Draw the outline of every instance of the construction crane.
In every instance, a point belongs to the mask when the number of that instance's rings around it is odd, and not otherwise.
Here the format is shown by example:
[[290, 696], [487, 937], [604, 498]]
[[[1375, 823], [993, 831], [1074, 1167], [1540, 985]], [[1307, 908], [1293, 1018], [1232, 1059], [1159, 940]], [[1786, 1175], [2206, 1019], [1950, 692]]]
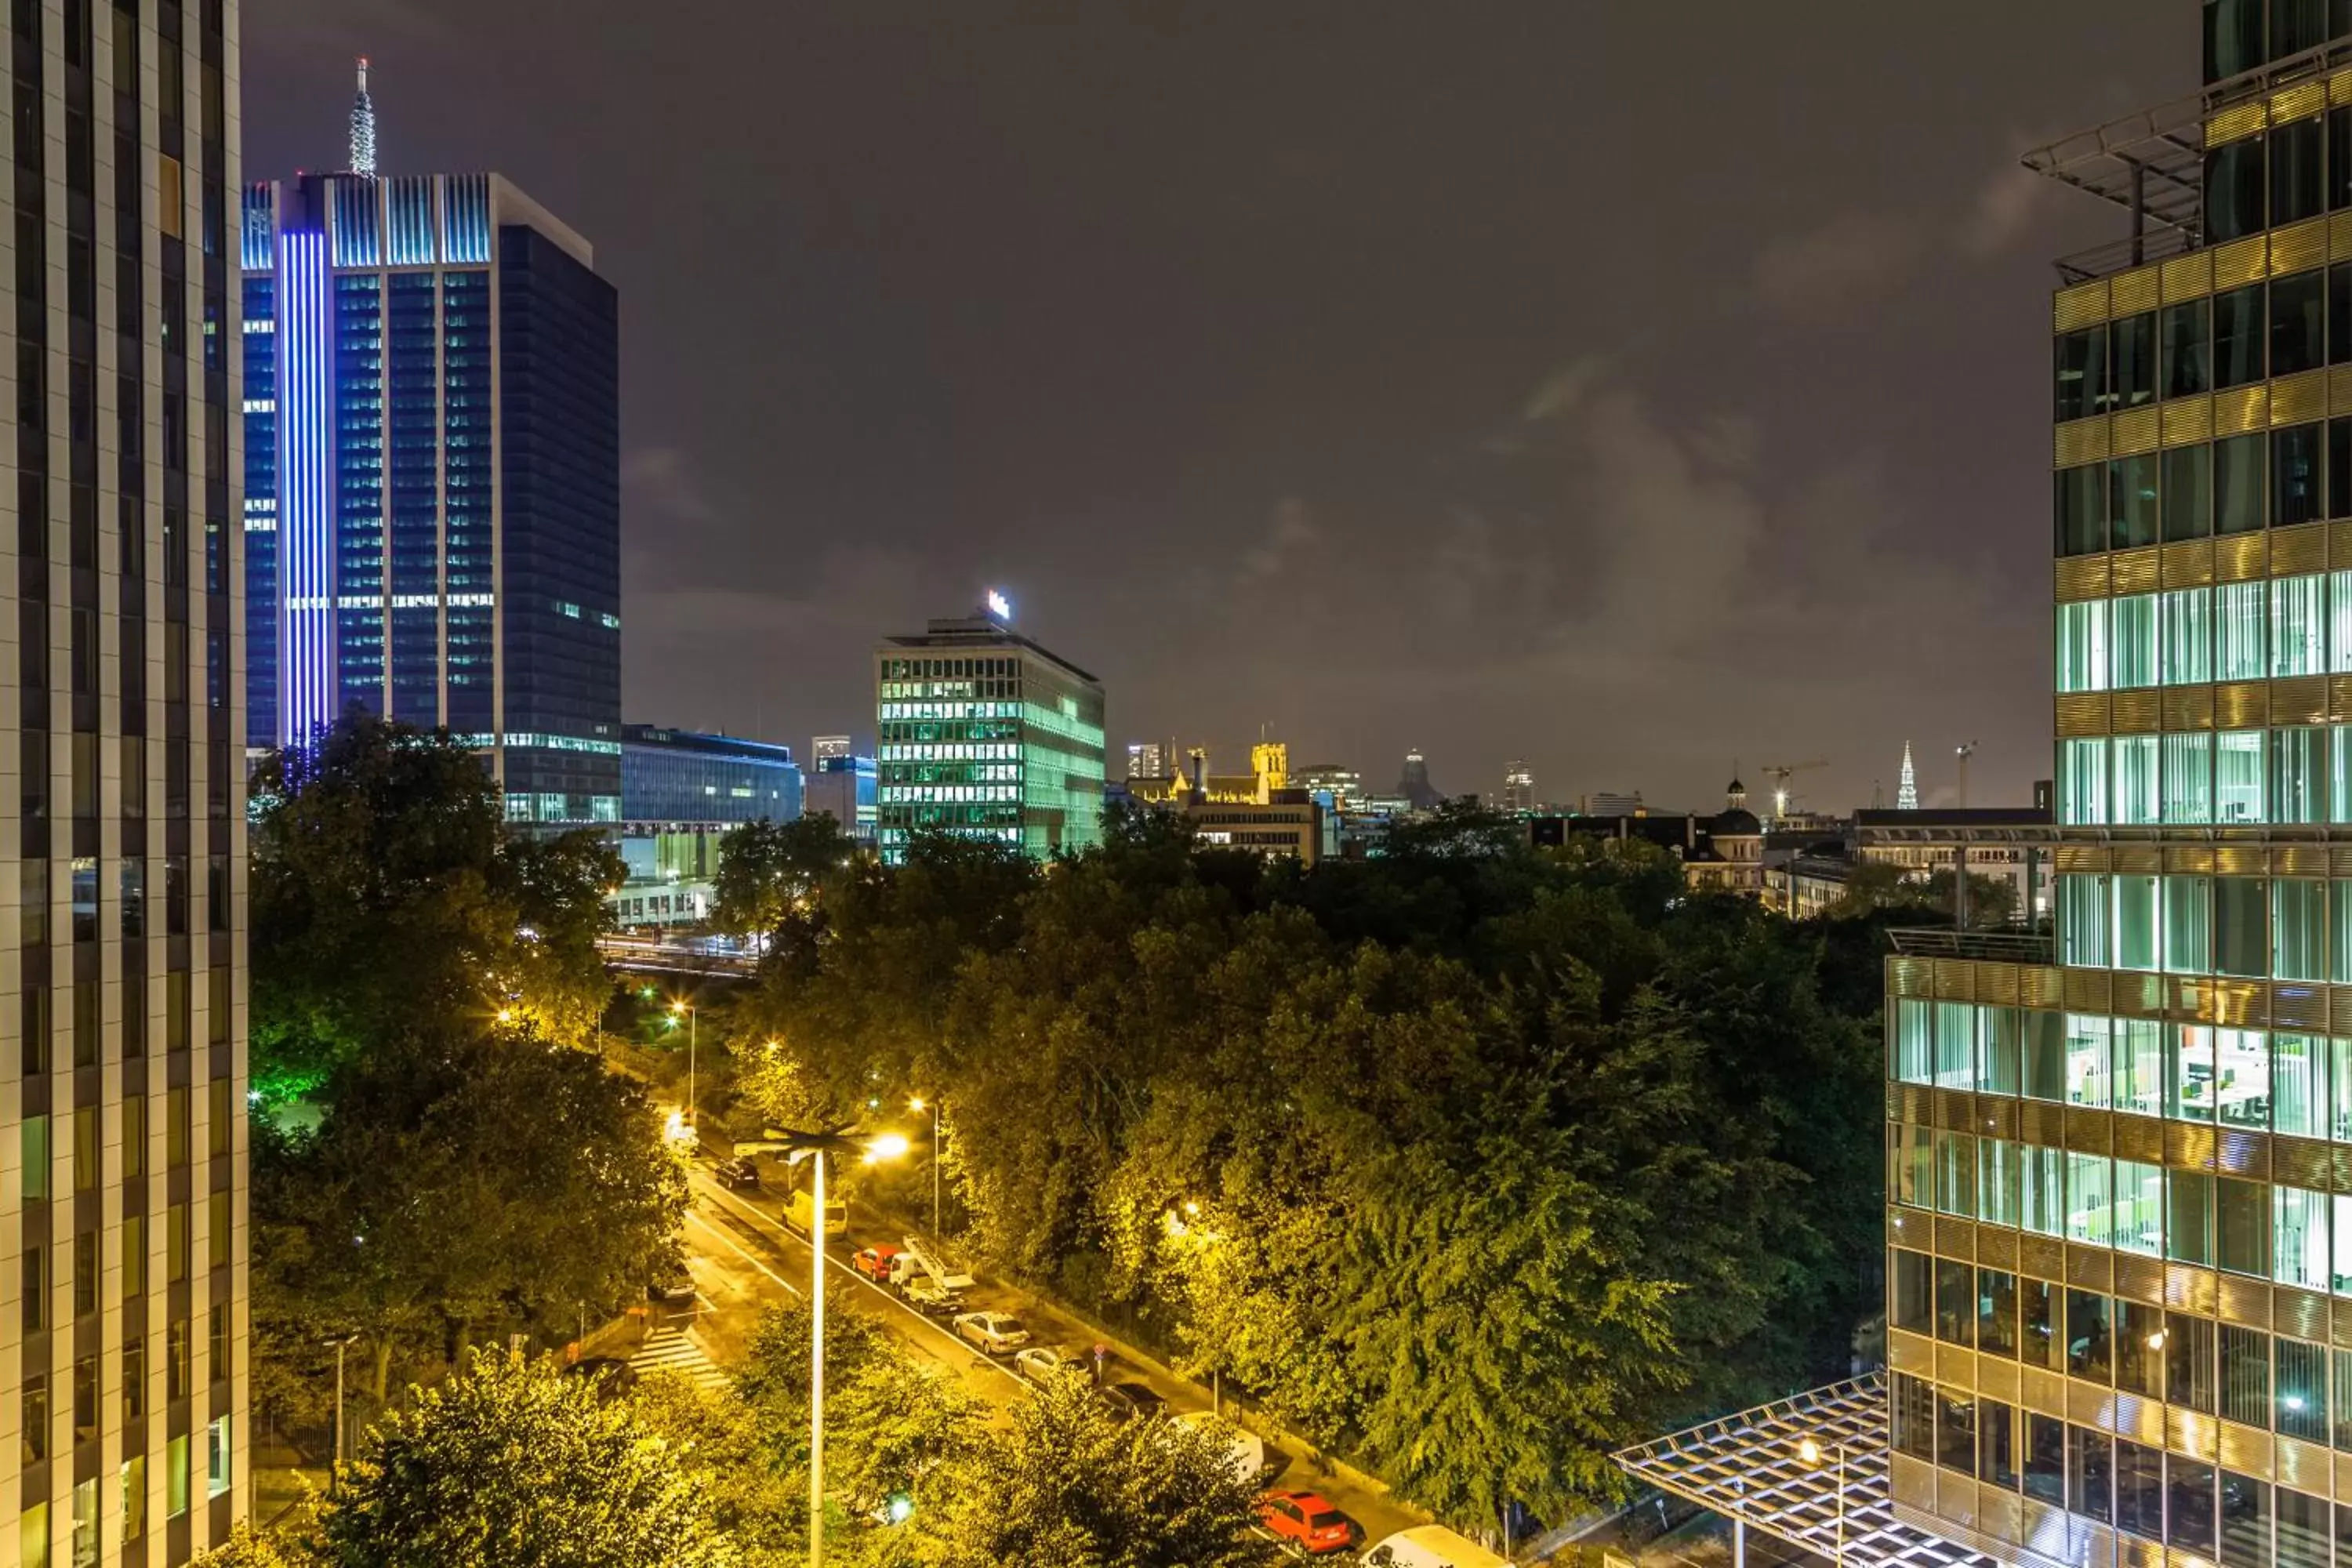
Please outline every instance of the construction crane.
[[1785, 817], [1788, 814], [1790, 797], [1788, 786], [1790, 777], [1797, 773], [1827, 766], [1826, 760], [1811, 760], [1795, 764], [1782, 765], [1767, 765], [1760, 769], [1762, 775], [1773, 780], [1774, 816], [1776, 820]]

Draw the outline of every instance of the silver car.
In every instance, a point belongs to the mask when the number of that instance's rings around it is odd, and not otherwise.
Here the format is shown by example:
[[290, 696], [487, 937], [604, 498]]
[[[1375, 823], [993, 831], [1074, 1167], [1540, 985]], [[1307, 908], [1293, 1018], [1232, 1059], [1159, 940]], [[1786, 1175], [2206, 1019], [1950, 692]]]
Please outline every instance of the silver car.
[[1016, 1318], [1003, 1312], [979, 1311], [959, 1315], [951, 1321], [957, 1337], [990, 1354], [1007, 1354], [1029, 1343], [1032, 1336]]

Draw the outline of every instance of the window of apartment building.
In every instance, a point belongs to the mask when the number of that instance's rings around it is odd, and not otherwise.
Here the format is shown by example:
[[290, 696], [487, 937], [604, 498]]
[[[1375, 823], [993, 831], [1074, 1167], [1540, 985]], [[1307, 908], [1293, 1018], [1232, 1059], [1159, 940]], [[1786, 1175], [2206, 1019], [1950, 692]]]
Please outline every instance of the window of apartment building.
[[[2266, 210], [2265, 149], [2261, 136], [2236, 141], [2208, 152], [2205, 161], [2205, 192], [2203, 210], [2208, 242], [2221, 243], [2255, 234], [2263, 227]], [[2258, 5], [2261, 0], [2244, 0]], [[2237, 384], [2224, 380], [2221, 385]]]
[[2094, 464], [2058, 471], [2054, 477], [2053, 501], [2057, 554], [2069, 556], [2095, 552], [2106, 549], [2105, 518], [2103, 488], [2105, 465]]
[[[2265, 286], [2256, 284], [2216, 294], [2213, 300], [2213, 359], [2215, 389], [2223, 390], [2263, 380], [2267, 366], [2268, 310]], [[2255, 164], [2259, 173], [2259, 151]]]
[[2159, 597], [2154, 594], [2120, 596], [2111, 601], [2111, 685], [2117, 689], [2152, 687], [2160, 684], [2162, 671]]
[[2056, 686], [2060, 693], [2095, 691], [2108, 689], [2114, 661], [2110, 650], [2111, 602], [2104, 599], [2063, 604], [2056, 608]]

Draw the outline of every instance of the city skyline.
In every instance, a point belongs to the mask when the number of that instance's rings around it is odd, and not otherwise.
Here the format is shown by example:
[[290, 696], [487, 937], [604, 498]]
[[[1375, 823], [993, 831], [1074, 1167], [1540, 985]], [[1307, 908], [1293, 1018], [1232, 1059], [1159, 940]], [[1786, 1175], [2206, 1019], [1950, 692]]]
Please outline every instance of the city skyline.
[[[1858, 5], [1777, 18], [1723, 5], [1654, 20], [1511, 9], [1478, 26], [1354, 17], [1334, 90], [1309, 95], [1335, 13], [1203, 16], [1170, 38], [1108, 16], [1068, 26], [791, 13], [752, 19], [725, 59], [686, 61], [656, 19], [590, 5], [563, 38], [497, 7], [264, 0], [248, 79], [255, 167], [320, 167], [341, 156], [353, 55], [369, 54], [386, 173], [494, 162], [588, 234], [632, 304], [625, 430], [629, 718], [795, 740], [860, 712], [870, 640], [1001, 582], [1030, 630], [1103, 676], [1115, 740], [1179, 733], [1229, 750], [1263, 723], [1377, 776], [1419, 744], [1448, 788], [1491, 791], [1514, 756], [1560, 788], [1633, 774], [1656, 799], [1712, 800], [1729, 758], [1831, 758], [1804, 791], [1824, 807], [1866, 803], [1910, 735], [1930, 754], [1973, 738], [1972, 799], [2022, 800], [2048, 754], [2030, 719], [2050, 633], [2026, 561], [2044, 525], [2029, 409], [2045, 353], [2001, 306], [2047, 284], [2047, 258], [2098, 238], [2095, 217], [2036, 188], [2016, 154], [2082, 119], [2162, 99], [2194, 71], [2193, 50], [2123, 3], [2066, 7], [2023, 56], [2000, 16], [1889, 17]], [[1653, 162], [1596, 157], [1602, 135], [1685, 71], [1706, 111], [1662, 121]], [[1825, 58], [1871, 61], [1782, 114], [1778, 83]], [[1685, 723], [1676, 700], [1739, 683], [1737, 733]], [[675, 212], [724, 212], [720, 243], [680, 246]], [[889, 121], [846, 162], [826, 128]], [[2061, 62], [2095, 51], [2104, 73], [2086, 89]], [[1216, 117], [1137, 110], [1168, 101], [1218, 101]], [[1842, 133], [1855, 113], [1883, 127], [1867, 143]], [[1916, 267], [1940, 231], [1963, 241]]]

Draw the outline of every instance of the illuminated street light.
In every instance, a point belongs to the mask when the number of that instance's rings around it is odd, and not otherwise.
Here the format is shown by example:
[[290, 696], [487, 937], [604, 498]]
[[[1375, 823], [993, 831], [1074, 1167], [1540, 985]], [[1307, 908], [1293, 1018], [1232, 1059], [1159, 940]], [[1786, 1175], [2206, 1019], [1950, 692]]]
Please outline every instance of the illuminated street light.
[[826, 1157], [855, 1153], [868, 1165], [904, 1155], [910, 1144], [902, 1134], [886, 1133], [866, 1138], [856, 1137], [845, 1124], [833, 1129], [813, 1131], [780, 1130], [759, 1144], [783, 1152], [792, 1163], [807, 1158], [812, 1167], [812, 1220], [809, 1227], [812, 1259], [812, 1356], [810, 1479], [810, 1563], [813, 1568], [822, 1568], [824, 1558], [823, 1446]]
[[509, 1025], [514, 1021], [514, 1010], [510, 1007], [502, 1007], [496, 1013], [496, 1020], [500, 1026]]
[[931, 1155], [931, 1173], [933, 1177], [932, 1231], [935, 1236], [941, 1235], [941, 1115], [944, 1101], [927, 1101], [923, 1097], [909, 1098], [908, 1109], [919, 1115], [928, 1109], [931, 1117], [932, 1147]]
[[689, 1032], [689, 1059], [686, 1110], [688, 1124], [698, 1124], [696, 1104], [696, 1058], [698, 1031], [698, 1010], [684, 999], [674, 999], [669, 1005], [667, 1026], [674, 1029], [679, 1016], [688, 1018]]

